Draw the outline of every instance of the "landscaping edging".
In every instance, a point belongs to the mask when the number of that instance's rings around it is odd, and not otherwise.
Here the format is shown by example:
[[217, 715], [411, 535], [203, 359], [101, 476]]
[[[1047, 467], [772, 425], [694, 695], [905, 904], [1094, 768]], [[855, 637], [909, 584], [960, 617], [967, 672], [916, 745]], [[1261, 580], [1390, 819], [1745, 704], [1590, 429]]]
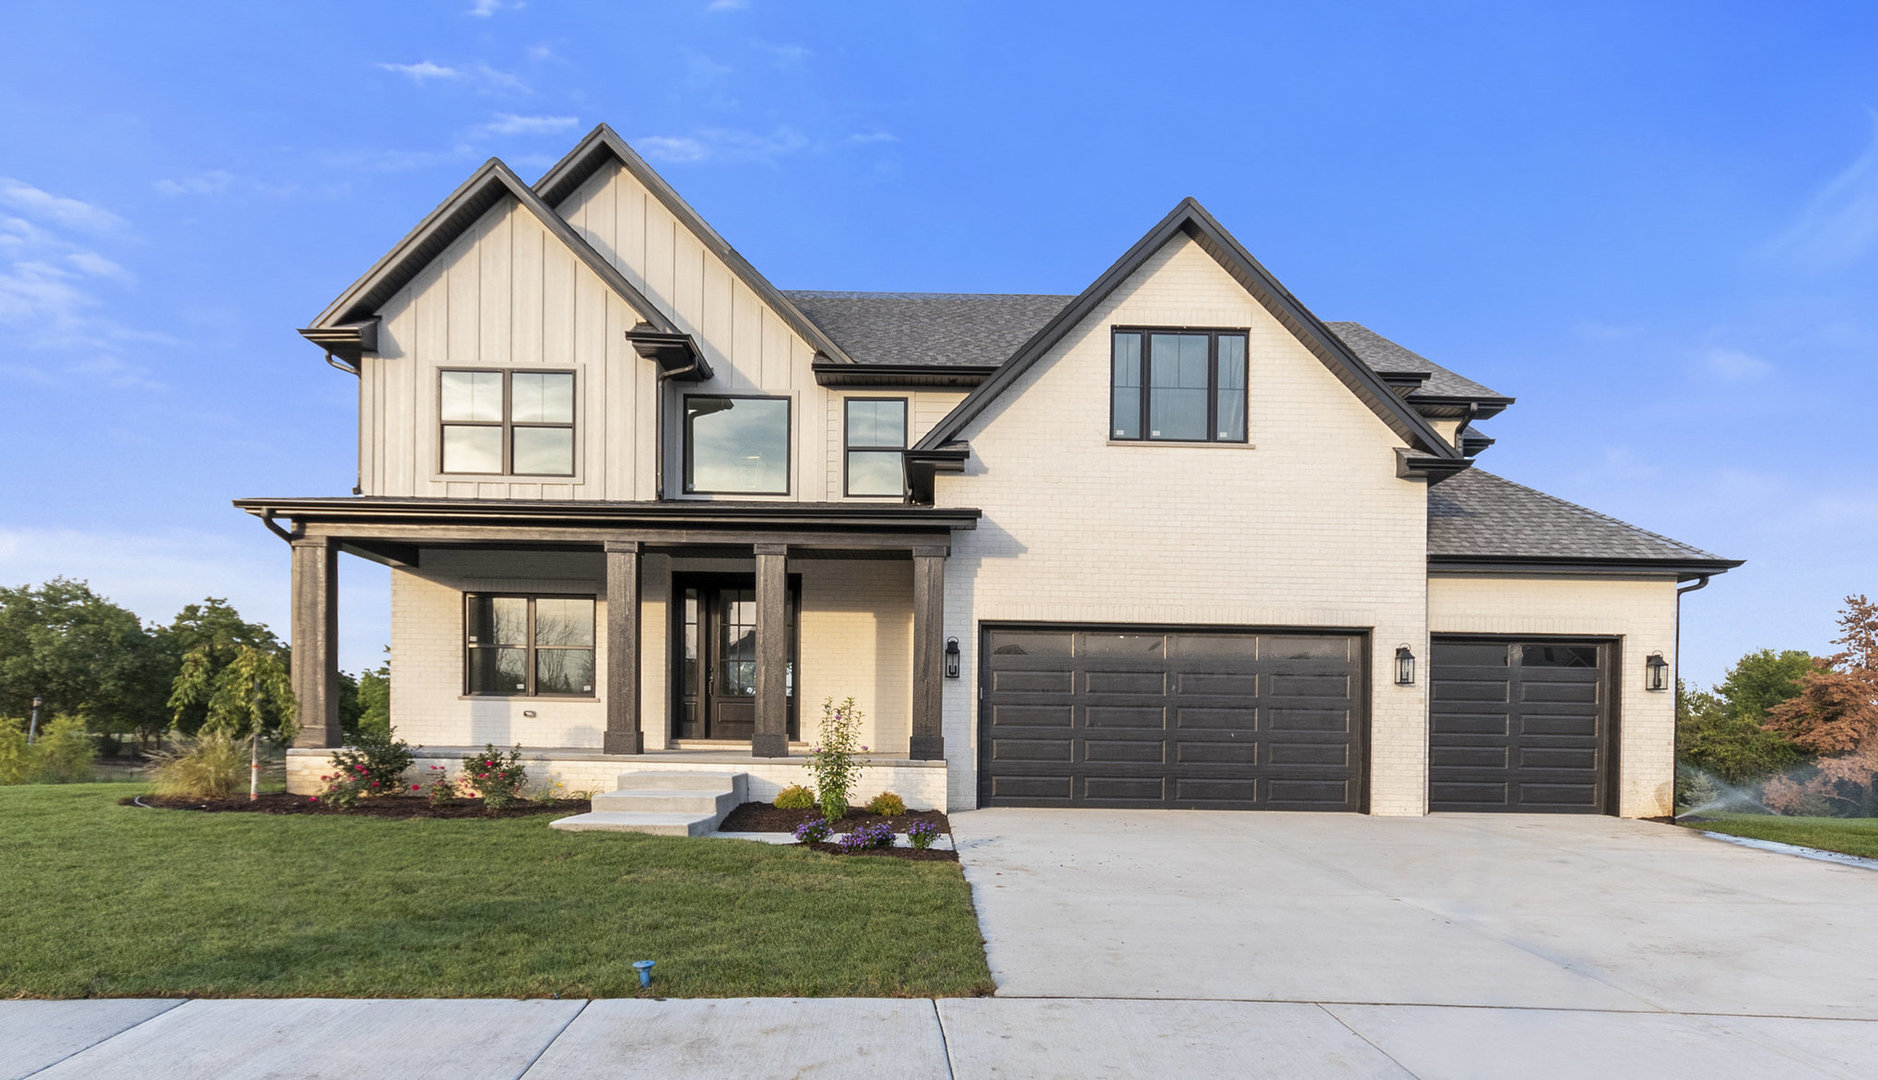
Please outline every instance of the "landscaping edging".
[[[837, 822], [831, 822], [831, 837], [870, 825], [885, 825], [903, 836], [912, 824], [923, 822], [935, 825], [946, 844], [922, 850], [898, 845], [887, 848], [869, 848], [849, 853], [831, 841], [796, 845], [831, 854], [856, 854], [886, 856], [918, 861], [959, 861], [951, 842], [949, 820], [941, 810], [910, 810], [900, 815], [877, 815], [852, 806], [847, 814]], [[819, 808], [781, 809], [768, 802], [748, 801], [733, 809], [718, 826], [719, 834], [793, 834], [798, 826], [807, 821], [823, 819]]]
[[583, 799], [519, 801], [499, 810], [491, 810], [479, 799], [453, 799], [440, 805], [433, 805], [425, 798], [401, 796], [364, 798], [343, 810], [305, 796], [289, 794], [264, 794], [252, 801], [245, 795], [206, 800], [177, 797], [142, 796], [120, 800], [120, 805], [135, 805], [157, 809], [219, 812], [366, 817], [397, 819], [450, 819], [531, 816], [552, 813], [578, 813], [588, 811], [590, 803]]

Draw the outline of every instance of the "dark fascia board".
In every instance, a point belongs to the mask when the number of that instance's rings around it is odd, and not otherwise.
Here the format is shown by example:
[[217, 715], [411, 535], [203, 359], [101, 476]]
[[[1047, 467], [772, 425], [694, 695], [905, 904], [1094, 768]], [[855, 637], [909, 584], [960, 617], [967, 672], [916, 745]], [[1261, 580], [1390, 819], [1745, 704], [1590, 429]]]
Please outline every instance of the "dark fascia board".
[[616, 161], [648, 190], [739, 278], [821, 355], [842, 363], [855, 362], [825, 332], [794, 305], [714, 230], [700, 215], [607, 124], [601, 123], [538, 180], [534, 189], [549, 206], [560, 204], [609, 160]]
[[1185, 234], [1201, 246], [1398, 435], [1433, 457], [1460, 458], [1460, 453], [1286, 289], [1194, 199], [1188, 196], [1104, 273], [1034, 335], [1020, 349], [917, 444], [920, 449], [936, 448], [958, 437], [965, 427], [1177, 234]]
[[1430, 395], [1412, 391], [1406, 399], [1408, 405], [1425, 417], [1434, 417], [1448, 419], [1469, 415], [1482, 420], [1498, 415], [1516, 401], [1512, 398], [1478, 398]]
[[1453, 457], [1438, 455], [1420, 455], [1406, 448], [1397, 447], [1396, 452], [1396, 472], [1399, 477], [1405, 478], [1416, 477], [1425, 478], [1431, 487], [1453, 475], [1473, 467], [1473, 460], [1460, 454]]
[[369, 319], [401, 289], [505, 197], [514, 197], [642, 318], [657, 329], [675, 333], [679, 329], [611, 264], [581, 237], [500, 159], [490, 158], [434, 210], [316, 318], [308, 329], [324, 330]]
[[356, 367], [360, 364], [363, 354], [377, 352], [380, 319], [374, 317], [358, 322], [324, 328], [306, 328], [298, 331], [303, 337], [322, 348], [328, 355], [337, 357]]
[[1465, 430], [1460, 438], [1463, 452], [1473, 457], [1495, 444], [1497, 440], [1489, 436], [1469, 430]]
[[1428, 558], [1430, 573], [1462, 575], [1521, 574], [1581, 576], [1674, 576], [1680, 581], [1720, 574], [1744, 564], [1745, 560], [1715, 559], [1634, 559], [1519, 556], [1445, 555], [1430, 554]]
[[817, 362], [812, 365], [817, 384], [828, 387], [890, 387], [909, 386], [932, 387], [976, 387], [997, 371], [997, 365], [919, 364], [880, 365], [855, 363]]
[[968, 446], [957, 444], [941, 448], [911, 449], [905, 452], [904, 459], [908, 483], [908, 503], [929, 506], [934, 502], [935, 477], [938, 473], [961, 474], [970, 453]]
[[665, 377], [682, 381], [701, 382], [713, 377], [713, 369], [691, 335], [658, 331], [642, 326], [625, 332], [625, 337], [640, 357], [656, 363]]
[[829, 526], [851, 528], [940, 527], [973, 530], [982, 512], [969, 508], [938, 508], [887, 503], [736, 502], [695, 500], [668, 500], [659, 502], [501, 500], [444, 500], [361, 496], [321, 498], [258, 498], [234, 500], [232, 505], [256, 517], [334, 522], [345, 521], [386, 523], [416, 521], [482, 524], [677, 526], [692, 523], [707, 525]]

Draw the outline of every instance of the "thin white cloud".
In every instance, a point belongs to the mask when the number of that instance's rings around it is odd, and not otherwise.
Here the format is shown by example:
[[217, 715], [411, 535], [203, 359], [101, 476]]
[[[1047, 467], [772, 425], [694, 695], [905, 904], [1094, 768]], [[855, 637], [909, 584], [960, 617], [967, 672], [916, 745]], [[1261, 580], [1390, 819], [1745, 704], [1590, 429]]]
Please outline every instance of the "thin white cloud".
[[749, 0], [712, 0], [705, 8], [707, 13], [726, 13], [747, 10], [750, 6]]
[[768, 163], [812, 148], [812, 141], [794, 128], [782, 126], [767, 134], [740, 129], [713, 128], [682, 136], [652, 135], [636, 139], [633, 144], [647, 157], [665, 161], [683, 163], [707, 161]]
[[527, 46], [524, 51], [527, 58], [533, 61], [542, 62], [559, 59], [553, 48], [545, 43]]
[[569, 116], [534, 116], [503, 113], [497, 115], [490, 121], [480, 126], [477, 130], [485, 135], [502, 136], [552, 134], [565, 131], [577, 125], [579, 117]]
[[187, 176], [175, 179], [163, 178], [156, 181], [154, 186], [158, 193], [167, 197], [194, 195], [200, 196], [217, 194], [228, 189], [235, 179], [231, 173], [220, 170], [211, 170], [192, 176]]
[[381, 62], [376, 65], [380, 69], [404, 75], [421, 84], [431, 80], [454, 80], [464, 78], [466, 73], [458, 69], [439, 65], [427, 59], [411, 64], [401, 64]]
[[504, 10], [520, 10], [527, 5], [521, 0], [473, 0], [472, 7], [464, 14], [475, 17], [489, 18], [499, 11]]
[[1792, 226], [1771, 244], [1773, 252], [1814, 270], [1832, 269], [1858, 261], [1878, 248], [1878, 110], [1867, 110], [1873, 132], [1863, 153], [1817, 192]]
[[528, 93], [529, 89], [516, 75], [496, 69], [481, 60], [462, 66], [441, 65], [428, 58], [409, 64], [379, 62], [375, 65], [382, 70], [405, 76], [418, 85], [453, 83], [493, 90], [501, 90]]
[[81, 250], [69, 253], [64, 260], [88, 276], [109, 278], [126, 282], [135, 281], [134, 275], [119, 264], [92, 251]]
[[783, 65], [795, 64], [806, 60], [813, 55], [812, 50], [799, 44], [770, 42], [758, 40], [753, 42], [756, 47], [771, 54]]
[[1774, 365], [1763, 359], [1737, 349], [1715, 348], [1707, 351], [1700, 358], [1702, 370], [1708, 375], [1725, 382], [1740, 383], [1759, 380], [1775, 370]]
[[891, 133], [877, 130], [852, 134], [843, 139], [846, 143], [860, 145], [883, 143], [891, 143], [900, 141], [898, 137]]
[[10, 207], [29, 218], [39, 221], [101, 234], [122, 231], [127, 224], [121, 217], [107, 210], [74, 198], [54, 195], [24, 182], [8, 177], [0, 177], [0, 206]]

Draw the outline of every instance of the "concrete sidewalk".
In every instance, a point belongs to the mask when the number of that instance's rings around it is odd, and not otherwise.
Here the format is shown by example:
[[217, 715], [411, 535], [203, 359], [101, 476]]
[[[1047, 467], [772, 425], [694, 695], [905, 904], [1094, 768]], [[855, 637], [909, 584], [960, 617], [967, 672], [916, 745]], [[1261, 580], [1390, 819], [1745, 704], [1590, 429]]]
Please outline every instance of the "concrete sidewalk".
[[473, 1000], [251, 1000], [0, 1002], [0, 1079], [170, 1080], [397, 1077], [401, 1080], [533, 1080], [641, 1075], [675, 1078], [949, 1078], [1040, 1077], [1578, 1078], [1869, 1077], [1878, 1058], [1878, 1022], [1637, 1012], [1190, 1000], [972, 999]]

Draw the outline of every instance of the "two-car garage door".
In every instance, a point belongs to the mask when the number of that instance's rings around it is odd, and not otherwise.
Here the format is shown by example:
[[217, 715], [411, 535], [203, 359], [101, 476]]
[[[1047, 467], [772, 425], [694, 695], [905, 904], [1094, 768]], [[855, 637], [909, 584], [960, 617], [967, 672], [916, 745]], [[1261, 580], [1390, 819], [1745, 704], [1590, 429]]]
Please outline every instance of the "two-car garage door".
[[989, 628], [984, 632], [980, 748], [980, 804], [987, 806], [1327, 810], [1364, 810], [1363, 740], [1366, 729], [1365, 637], [1352, 633], [1179, 631], [1086, 627], [1046, 628]]

